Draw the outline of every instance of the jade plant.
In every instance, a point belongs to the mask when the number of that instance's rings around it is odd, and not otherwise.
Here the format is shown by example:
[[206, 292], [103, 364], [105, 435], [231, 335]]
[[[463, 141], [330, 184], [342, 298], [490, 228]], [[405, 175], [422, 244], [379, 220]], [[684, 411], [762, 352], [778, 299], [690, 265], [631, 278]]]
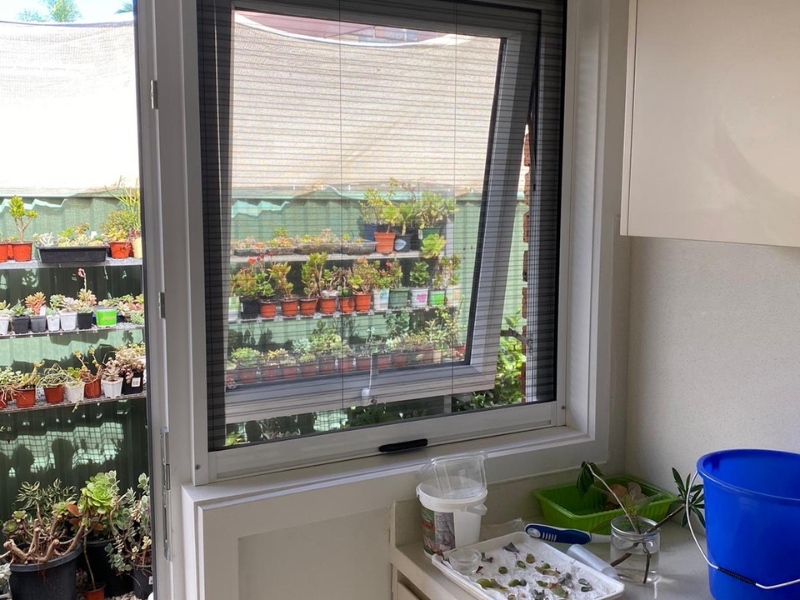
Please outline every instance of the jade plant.
[[18, 232], [17, 241], [24, 244], [24, 238], [25, 232], [33, 220], [37, 218], [38, 214], [34, 210], [25, 208], [22, 198], [18, 196], [15, 196], [10, 199], [10, 214], [14, 222]]
[[[364, 191], [364, 200], [359, 203], [359, 208], [363, 219], [366, 224], [378, 225], [386, 223], [384, 215], [386, 210], [393, 205], [392, 201], [395, 195], [399, 183], [395, 179], [391, 179], [388, 192], [385, 195], [375, 188], [370, 188]], [[391, 226], [387, 224], [387, 230]]]
[[409, 275], [409, 281], [414, 287], [423, 288], [427, 287], [430, 279], [429, 272], [429, 267], [427, 263], [423, 262], [416, 262], [414, 265]]
[[271, 283], [277, 291], [281, 300], [289, 300], [293, 297], [292, 294], [294, 288], [293, 284], [289, 281], [289, 274], [291, 271], [291, 267], [287, 262], [277, 263], [270, 266], [267, 271]]
[[301, 279], [304, 285], [304, 289], [305, 297], [310, 298], [319, 296], [324, 286], [323, 278], [324, 274], [324, 266], [328, 258], [327, 253], [311, 253], [306, 261], [301, 268]]

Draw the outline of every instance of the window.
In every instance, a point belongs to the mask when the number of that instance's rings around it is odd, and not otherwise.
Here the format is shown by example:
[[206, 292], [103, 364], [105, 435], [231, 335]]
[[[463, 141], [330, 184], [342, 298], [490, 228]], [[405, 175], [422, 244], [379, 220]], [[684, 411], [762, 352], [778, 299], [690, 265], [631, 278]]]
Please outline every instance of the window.
[[[544, 23], [558, 30], [563, 24], [555, 3], [524, 9], [460, 2], [409, 2], [389, 8], [366, 2], [235, 3], [199, 0], [199, 29], [209, 411], [209, 450], [216, 451], [241, 444], [268, 441], [286, 445], [308, 436], [338, 438], [368, 426], [400, 421], [403, 426], [366, 431], [358, 444], [326, 441], [315, 445], [331, 458], [330, 445], [346, 446], [341, 455], [374, 451], [382, 443], [416, 437], [445, 439], [553, 424], [552, 409], [542, 405], [554, 401], [560, 171], [561, 35], [541, 35]], [[526, 391], [510, 402], [495, 402], [494, 387], [499, 355], [527, 350]], [[476, 420], [462, 417], [499, 404], [513, 405]], [[523, 302], [527, 325], [508, 328]]]

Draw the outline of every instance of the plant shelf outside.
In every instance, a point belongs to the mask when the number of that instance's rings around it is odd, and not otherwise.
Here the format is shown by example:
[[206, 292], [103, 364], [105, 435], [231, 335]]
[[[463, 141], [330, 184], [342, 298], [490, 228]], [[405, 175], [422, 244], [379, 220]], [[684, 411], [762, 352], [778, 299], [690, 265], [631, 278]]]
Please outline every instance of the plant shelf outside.
[[[615, 518], [624, 515], [623, 509], [605, 510], [609, 497], [593, 487], [582, 499], [575, 484], [536, 490], [532, 494], [541, 504], [543, 517], [546, 523], [555, 526], [608, 535], [610, 531], [610, 523]], [[667, 515], [671, 505], [677, 501], [677, 497], [651, 484], [632, 476], [618, 476], [605, 479], [611, 485], [616, 484], [625, 485], [633, 481], [640, 485], [644, 494], [648, 496], [657, 496], [639, 514], [658, 523]]]
[[37, 260], [26, 261], [22, 262], [12, 261], [8, 261], [0, 263], [0, 271], [5, 270], [33, 269], [88, 266], [108, 266], [113, 267], [142, 266], [142, 259], [133, 258], [119, 259], [113, 259], [107, 258], [103, 261], [90, 263], [82, 262], [56, 263], [48, 263]]
[[[420, 257], [420, 251], [407, 251], [403, 252], [393, 252], [389, 254], [374, 253], [363, 255], [336, 253], [330, 253], [327, 258], [328, 262], [347, 261], [355, 261], [362, 257], [368, 260], [414, 259]], [[309, 254], [296, 254], [274, 255], [270, 257], [268, 251], [263, 253], [267, 262], [293, 262], [308, 261]], [[247, 264], [252, 257], [239, 256], [234, 255], [229, 258], [232, 265]]]
[[145, 326], [128, 323], [118, 323], [117, 325], [106, 327], [98, 327], [93, 325], [90, 329], [77, 329], [66, 331], [62, 330], [56, 331], [47, 331], [39, 333], [32, 333], [18, 334], [11, 332], [6, 335], [0, 335], [0, 340], [9, 340], [34, 337], [38, 337], [61, 336], [65, 335], [70, 336], [76, 336], [82, 334], [99, 334], [112, 331], [130, 331], [141, 330]]
[[41, 262], [51, 264], [78, 263], [95, 263], [104, 262], [108, 254], [109, 246], [104, 244], [100, 246], [83, 246], [61, 247], [56, 246], [46, 247], [36, 245]]
[[19, 413], [38, 410], [42, 410], [69, 407], [73, 407], [80, 405], [92, 404], [145, 399], [147, 396], [146, 392], [136, 394], [122, 395], [115, 398], [109, 398], [103, 395], [96, 398], [88, 399], [84, 398], [81, 402], [75, 403], [70, 403], [65, 400], [57, 404], [50, 404], [45, 402], [44, 399], [37, 398], [35, 405], [28, 408], [18, 408], [12, 404], [0, 410], [0, 413]]

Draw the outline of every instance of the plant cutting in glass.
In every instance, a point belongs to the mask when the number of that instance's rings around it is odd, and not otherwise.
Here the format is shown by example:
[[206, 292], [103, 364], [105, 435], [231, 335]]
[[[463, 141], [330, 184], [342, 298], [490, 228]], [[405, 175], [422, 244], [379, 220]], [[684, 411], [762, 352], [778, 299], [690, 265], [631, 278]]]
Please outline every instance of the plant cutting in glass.
[[[581, 467], [576, 485], [582, 498], [596, 483], [601, 486], [617, 506], [621, 508], [636, 534], [645, 534], [657, 532], [666, 522], [683, 513], [682, 523], [685, 527], [693, 514], [704, 526], [705, 520], [702, 512], [705, 506], [703, 488], [700, 484], [690, 487], [689, 477], [684, 481], [675, 468], [671, 469], [678, 489], [678, 500], [675, 508], [666, 515], [662, 520], [645, 530], [642, 529], [642, 522], [639, 515], [642, 509], [652, 501], [655, 497], [643, 495], [640, 486], [631, 483], [627, 489], [619, 484], [612, 485], [608, 484], [599, 468], [592, 462], [583, 462]], [[643, 572], [643, 584], [647, 583], [650, 567], [651, 555], [647, 548], [643, 546], [646, 562]], [[629, 559], [633, 554], [624, 554], [610, 564], [615, 567]], [[687, 504], [691, 514], [686, 513]]]
[[10, 214], [14, 222], [18, 232], [17, 241], [24, 244], [24, 238], [25, 232], [32, 221], [39, 216], [34, 210], [25, 208], [22, 198], [18, 196], [15, 196], [10, 199]]

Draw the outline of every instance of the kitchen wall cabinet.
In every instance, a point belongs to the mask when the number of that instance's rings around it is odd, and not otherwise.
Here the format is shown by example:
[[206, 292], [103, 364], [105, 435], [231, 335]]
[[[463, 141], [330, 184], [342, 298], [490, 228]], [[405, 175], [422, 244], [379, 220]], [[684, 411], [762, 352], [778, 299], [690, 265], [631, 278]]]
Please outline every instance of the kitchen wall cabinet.
[[624, 174], [621, 227], [622, 235], [790, 246], [800, 246], [800, 113], [797, 109], [800, 87], [798, 68], [800, 61], [800, 1], [788, 0], [631, 0], [630, 7]]

